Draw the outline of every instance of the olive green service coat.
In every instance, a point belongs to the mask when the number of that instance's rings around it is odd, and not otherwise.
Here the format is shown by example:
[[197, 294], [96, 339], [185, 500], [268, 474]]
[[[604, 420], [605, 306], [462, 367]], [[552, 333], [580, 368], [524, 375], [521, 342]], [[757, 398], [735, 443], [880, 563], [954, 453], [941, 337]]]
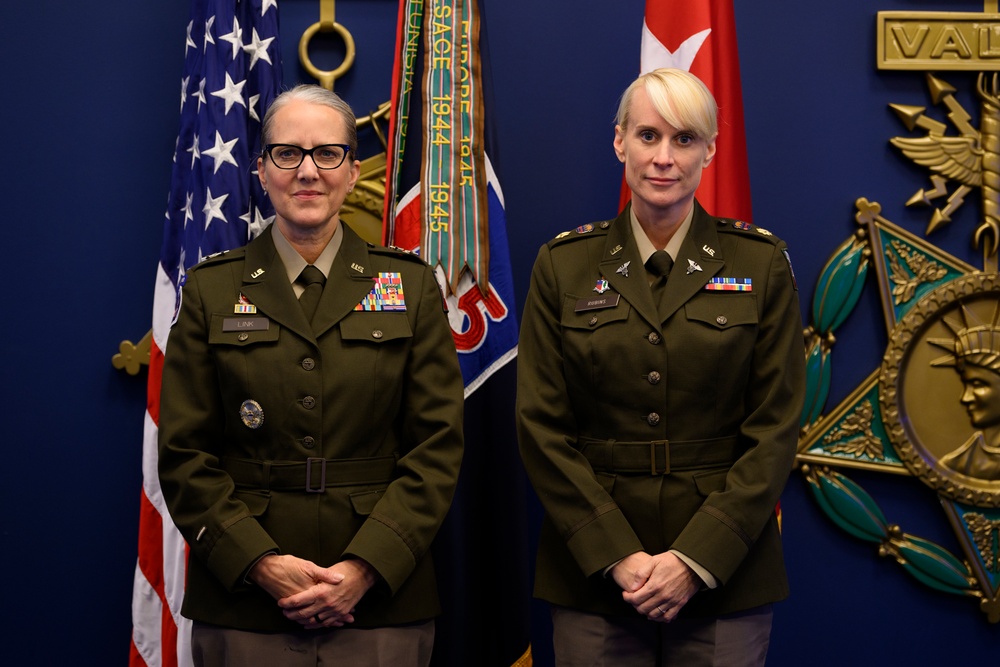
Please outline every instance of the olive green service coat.
[[[681, 614], [710, 617], [784, 599], [788, 593], [775, 507], [793, 464], [804, 391], [804, 346], [797, 291], [784, 243], [761, 228], [708, 215], [696, 201], [694, 218], [667, 281], [667, 310], [661, 322], [631, 230], [628, 210], [615, 220], [581, 227], [542, 246], [535, 263], [519, 341], [517, 409], [520, 449], [529, 476], [545, 510], [535, 578], [535, 595], [556, 604], [592, 613], [636, 615], [604, 568], [641, 549], [654, 555], [674, 548], [705, 567], [719, 581], [719, 588], [697, 592]], [[751, 279], [749, 292], [705, 289], [712, 278]]]
[[[433, 617], [440, 611], [429, 547], [451, 504], [463, 451], [463, 384], [452, 336], [433, 271], [421, 260], [404, 252], [368, 245], [345, 225], [343, 241], [333, 264], [312, 327], [299, 306], [268, 230], [247, 245], [203, 262], [188, 273], [179, 314], [165, 355], [160, 412], [159, 480], [171, 515], [190, 547], [188, 582], [182, 612], [188, 618], [222, 626], [259, 631], [287, 631], [301, 626], [285, 619], [273, 598], [244, 579], [252, 563], [269, 551], [294, 555], [327, 567], [349, 555], [362, 558], [376, 568], [382, 580], [357, 604], [355, 628], [404, 623]], [[373, 288], [373, 278], [387, 272], [400, 274], [406, 311], [361, 311], [354, 309]], [[256, 314], [234, 314], [240, 300], [256, 307]]]

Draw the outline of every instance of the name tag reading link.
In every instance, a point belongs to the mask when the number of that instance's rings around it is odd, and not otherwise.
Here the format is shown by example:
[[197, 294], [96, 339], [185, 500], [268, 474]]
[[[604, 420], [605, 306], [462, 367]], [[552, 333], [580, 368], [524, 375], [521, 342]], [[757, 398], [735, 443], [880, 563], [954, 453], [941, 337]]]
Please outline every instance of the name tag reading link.
[[614, 293], [600, 296], [601, 297], [588, 297], [580, 299], [576, 302], [575, 312], [580, 312], [615, 307], [619, 304], [620, 294]]
[[269, 326], [269, 318], [263, 317], [251, 317], [247, 318], [233, 317], [228, 317], [223, 320], [223, 332], [246, 331], [259, 331], [268, 330]]

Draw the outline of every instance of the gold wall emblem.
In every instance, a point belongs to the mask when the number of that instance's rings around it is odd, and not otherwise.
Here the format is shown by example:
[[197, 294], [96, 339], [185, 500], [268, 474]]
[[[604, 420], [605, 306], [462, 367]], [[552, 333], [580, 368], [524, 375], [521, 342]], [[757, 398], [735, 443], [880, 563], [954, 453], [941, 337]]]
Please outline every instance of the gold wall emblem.
[[[932, 208], [925, 236], [951, 222], [953, 214], [978, 193], [981, 217], [971, 237], [983, 258], [982, 269], [968, 264], [882, 217], [882, 205], [861, 197], [855, 201], [858, 231], [835, 250], [820, 274], [810, 324], [806, 331], [808, 389], [797, 462], [820, 507], [838, 526], [855, 537], [876, 544], [878, 553], [894, 560], [918, 580], [938, 590], [975, 599], [991, 624], [1000, 622], [1000, 274], [997, 270], [1000, 220], [1000, 13], [992, 0], [982, 14], [938, 12], [879, 12], [877, 24], [877, 64], [880, 69], [925, 71], [930, 97], [937, 110], [915, 105], [891, 104], [909, 134], [889, 139], [902, 156], [927, 170], [931, 184], [906, 200], [906, 205]], [[857, 304], [870, 268], [875, 270], [888, 341], [881, 363], [852, 393], [824, 414], [829, 391], [834, 333]], [[847, 475], [854, 468], [915, 478], [936, 495], [961, 546], [960, 555], [887, 521], [876, 501]], [[968, 111], [956, 99], [956, 89], [940, 75], [928, 71], [979, 71], [974, 92], [979, 107]]]

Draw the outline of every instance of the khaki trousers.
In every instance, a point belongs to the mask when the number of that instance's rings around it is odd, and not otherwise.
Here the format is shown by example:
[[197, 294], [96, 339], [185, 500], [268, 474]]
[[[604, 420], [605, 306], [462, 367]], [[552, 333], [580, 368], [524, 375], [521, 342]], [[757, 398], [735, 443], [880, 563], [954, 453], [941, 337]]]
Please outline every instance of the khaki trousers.
[[252, 632], [226, 628], [195, 622], [192, 631], [192, 650], [195, 667], [332, 667], [336, 666], [363, 667], [427, 667], [430, 661], [434, 638], [434, 620], [414, 624], [369, 629], [353, 628], [333, 628], [325, 630], [272, 633]]
[[772, 617], [772, 605], [764, 605], [744, 612], [706, 619], [677, 619], [667, 624], [650, 621], [637, 614], [635, 618], [607, 616], [582, 612], [558, 606], [552, 607], [554, 649], [557, 667], [763, 667], [768, 649]]

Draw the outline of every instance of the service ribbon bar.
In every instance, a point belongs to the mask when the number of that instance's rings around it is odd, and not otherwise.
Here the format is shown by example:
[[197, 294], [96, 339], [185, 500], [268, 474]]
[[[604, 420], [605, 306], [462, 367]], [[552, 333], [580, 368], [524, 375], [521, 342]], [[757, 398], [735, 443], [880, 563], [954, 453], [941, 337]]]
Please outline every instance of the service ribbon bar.
[[752, 279], [748, 278], [713, 277], [705, 286], [705, 290], [714, 291], [752, 291]]
[[406, 311], [403, 288], [400, 274], [395, 272], [381, 272], [374, 280], [374, 285], [372, 291], [353, 309], [357, 311]]

